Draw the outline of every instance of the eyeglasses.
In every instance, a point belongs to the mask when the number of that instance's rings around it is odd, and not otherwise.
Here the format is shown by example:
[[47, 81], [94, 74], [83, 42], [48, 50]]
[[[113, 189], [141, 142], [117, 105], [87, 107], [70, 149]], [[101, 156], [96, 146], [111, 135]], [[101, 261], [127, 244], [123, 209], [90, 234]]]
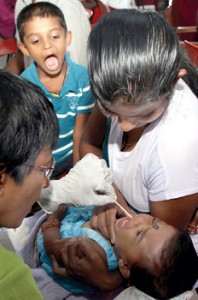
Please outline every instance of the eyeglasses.
[[51, 164], [48, 168], [48, 166], [41, 166], [27, 165], [28, 167], [36, 169], [42, 172], [44, 172], [45, 175], [49, 180], [55, 167], [55, 162], [52, 158]]

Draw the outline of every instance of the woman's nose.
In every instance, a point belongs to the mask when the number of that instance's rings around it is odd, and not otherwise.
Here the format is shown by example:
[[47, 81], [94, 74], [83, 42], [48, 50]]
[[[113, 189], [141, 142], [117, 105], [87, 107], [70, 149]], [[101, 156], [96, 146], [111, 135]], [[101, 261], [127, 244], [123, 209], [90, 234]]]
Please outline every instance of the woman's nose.
[[44, 176], [43, 181], [43, 185], [42, 183], [43, 188], [47, 188], [49, 186], [50, 182], [49, 178], [46, 176]]
[[126, 119], [128, 118], [120, 117], [119, 115], [118, 119], [119, 125], [122, 130], [126, 132], [131, 130], [135, 128], [137, 126], [137, 122], [134, 120], [135, 121], [130, 121], [130, 122]]

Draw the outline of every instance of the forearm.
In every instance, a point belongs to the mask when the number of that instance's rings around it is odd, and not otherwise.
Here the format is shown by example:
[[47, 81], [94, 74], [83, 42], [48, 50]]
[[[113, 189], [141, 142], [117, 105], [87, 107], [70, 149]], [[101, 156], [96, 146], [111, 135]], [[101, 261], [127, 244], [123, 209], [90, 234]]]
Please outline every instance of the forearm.
[[80, 159], [79, 150], [80, 141], [84, 130], [88, 119], [90, 115], [90, 113], [86, 113], [88, 114], [77, 114], [76, 118], [74, 131], [73, 136], [73, 165], [75, 165], [79, 160]]
[[80, 158], [81, 158], [87, 154], [89, 153], [93, 153], [94, 154], [100, 158], [104, 158], [103, 157], [102, 149], [93, 145], [90, 144], [83, 141], [84, 142], [80, 143]]
[[[85, 129], [80, 142], [79, 149], [80, 156], [81, 158], [87, 154], [88, 153], [93, 153], [99, 157], [99, 158], [103, 158], [102, 151], [102, 147], [104, 140], [107, 128], [107, 122], [106, 118], [102, 115], [97, 106], [96, 104], [91, 114], [86, 125]], [[97, 129], [100, 128], [100, 130]]]
[[191, 195], [175, 199], [171, 199], [168, 201], [162, 201], [154, 202], [150, 201], [149, 206], [150, 204], [151, 214], [152, 215], [159, 218], [163, 221], [175, 227], [182, 229], [186, 229], [190, 221], [191, 220], [197, 206], [197, 200], [198, 194], [193, 194], [195, 195]]
[[47, 216], [47, 221], [41, 226], [41, 230], [43, 231], [44, 244], [46, 252], [49, 257], [53, 254], [59, 261], [61, 256], [60, 252], [62, 245], [66, 243], [68, 239], [62, 239], [60, 233], [60, 222], [65, 214], [66, 214], [66, 207], [62, 205], [60, 206], [59, 206], [58, 210], [54, 212], [54, 213]]
[[14, 56], [10, 59], [6, 65], [5, 64], [4, 70], [9, 71], [11, 72], [19, 75], [20, 74], [24, 71], [24, 58], [22, 53], [18, 48], [16, 54], [14, 54]]

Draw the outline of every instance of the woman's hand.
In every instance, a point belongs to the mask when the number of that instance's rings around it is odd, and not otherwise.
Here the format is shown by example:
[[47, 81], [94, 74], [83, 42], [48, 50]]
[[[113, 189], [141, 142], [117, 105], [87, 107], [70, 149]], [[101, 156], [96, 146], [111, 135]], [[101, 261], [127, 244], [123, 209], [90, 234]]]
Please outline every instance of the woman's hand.
[[107, 203], [113, 203], [116, 199], [115, 191], [112, 186], [112, 182], [113, 178], [111, 172], [106, 163], [104, 159], [99, 159], [95, 154], [89, 153], [84, 157], [77, 163], [75, 165], [66, 176], [63, 177], [59, 180], [50, 180], [50, 186], [44, 189], [43, 189], [39, 203], [42, 208], [48, 213], [52, 213], [57, 209], [58, 205], [62, 203], [75, 205], [80, 206], [99, 205], [97, 206], [103, 205]]
[[116, 205], [117, 204], [107, 204], [107, 205], [99, 207], [96, 207], [93, 212], [92, 218], [90, 219], [89, 223], [92, 229], [94, 229], [100, 232], [106, 239], [110, 240], [113, 245], [115, 242], [115, 235], [114, 226], [116, 221], [116, 217], [118, 213], [118, 209]]
[[118, 271], [110, 272], [108, 271], [106, 257], [104, 254], [104, 250], [94, 241], [85, 237], [80, 237], [76, 238], [72, 238], [69, 242], [65, 244], [61, 251], [61, 258], [65, 268], [60, 268], [55, 258], [52, 255], [52, 262], [54, 271], [57, 275], [64, 276], [72, 276], [82, 281], [92, 285], [102, 290], [112, 290], [121, 285], [122, 281], [122, 277]]
[[[125, 216], [125, 213], [115, 204], [108, 204], [104, 206], [97, 207], [94, 209], [92, 217], [89, 223], [92, 229], [94, 229], [100, 232], [106, 238], [110, 241], [112, 245], [115, 244], [115, 235], [114, 226], [116, 221], [116, 217]], [[114, 184], [113, 185], [117, 198], [117, 202], [131, 215], [135, 214], [134, 213], [128, 206], [125, 200], [120, 192]]]

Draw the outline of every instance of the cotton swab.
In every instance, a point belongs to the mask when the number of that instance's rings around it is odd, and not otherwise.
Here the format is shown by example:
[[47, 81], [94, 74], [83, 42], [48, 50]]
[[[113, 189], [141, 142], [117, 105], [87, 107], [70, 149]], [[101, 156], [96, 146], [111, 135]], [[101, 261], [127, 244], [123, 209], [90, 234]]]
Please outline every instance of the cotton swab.
[[116, 205], [124, 212], [126, 216], [130, 217], [132, 219], [133, 218], [121, 205], [116, 201], [115, 200]]

